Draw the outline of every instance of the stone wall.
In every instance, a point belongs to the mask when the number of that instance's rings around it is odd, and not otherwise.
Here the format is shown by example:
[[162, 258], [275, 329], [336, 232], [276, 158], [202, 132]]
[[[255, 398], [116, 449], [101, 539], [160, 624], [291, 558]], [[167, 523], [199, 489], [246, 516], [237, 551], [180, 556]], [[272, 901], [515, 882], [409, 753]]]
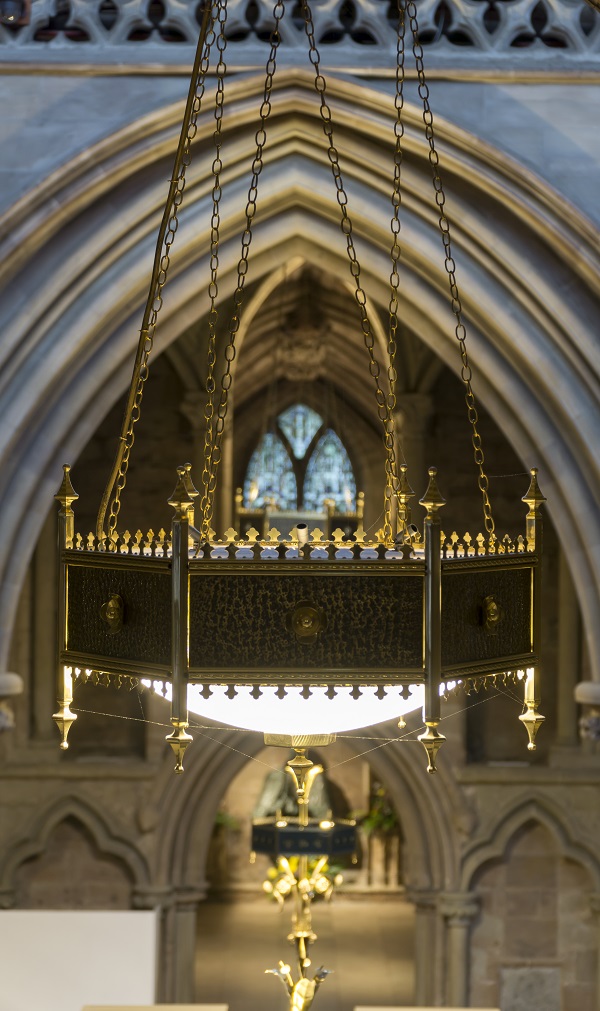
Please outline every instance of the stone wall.
[[596, 1004], [597, 955], [597, 925], [589, 901], [591, 881], [582, 865], [559, 854], [554, 840], [545, 827], [531, 823], [524, 826], [513, 840], [502, 862], [482, 869], [475, 884], [481, 903], [481, 911], [472, 934], [472, 981], [471, 996], [474, 1006], [502, 1006], [503, 1011], [519, 1011], [527, 1006], [543, 1007], [551, 1011], [594, 1011]]
[[23, 862], [17, 870], [14, 878], [15, 892], [15, 907], [22, 909], [130, 909], [132, 902], [132, 882], [126, 867], [119, 860], [100, 854], [81, 824], [72, 816], [55, 826], [42, 853]]
[[[544, 711], [549, 716], [532, 763], [517, 719], [520, 701], [456, 698], [447, 707], [438, 777], [427, 777], [420, 745], [348, 741], [343, 746], [388, 785], [403, 826], [403, 880], [414, 908], [416, 1003], [437, 1006], [499, 1004], [503, 1011], [543, 1002], [546, 1011], [597, 1007], [597, 923], [591, 917], [600, 889], [598, 774], [595, 756], [576, 744], [572, 685], [580, 677], [599, 676], [597, 324], [600, 133], [591, 128], [597, 102], [597, 29], [585, 33], [577, 5], [553, 3], [554, 17], [572, 22], [564, 56], [548, 43], [549, 24], [533, 23], [532, 3], [502, 6], [502, 18], [526, 7], [527, 44], [501, 56], [492, 31], [476, 60], [458, 59], [452, 26], [444, 21], [437, 44], [438, 66], [431, 84], [473, 345], [480, 413], [498, 527], [521, 530], [527, 467], [542, 464], [542, 488], [550, 492], [545, 586]], [[159, 212], [164, 197], [185, 87], [185, 51], [163, 41], [122, 63], [123, 49], [112, 45], [108, 27], [83, 66], [85, 46], [0, 38], [0, 268], [5, 306], [0, 354], [0, 648], [24, 679], [14, 733], [0, 735], [0, 901], [7, 906], [161, 907], [161, 1000], [193, 1000], [197, 907], [204, 900], [210, 840], [219, 807], [263, 742], [252, 734], [196, 732], [184, 776], [173, 778], [171, 753], [164, 744], [168, 711], [163, 699], [135, 693], [112, 701], [106, 688], [90, 686], [85, 705], [113, 715], [80, 719], [67, 759], [58, 750], [49, 715], [53, 705], [54, 514], [46, 519], [63, 460], [74, 461], [78, 529], [90, 529], [116, 440]], [[420, 444], [411, 446], [419, 495], [430, 462], [440, 466], [440, 485], [448, 503], [443, 524], [460, 532], [481, 526], [414, 80], [408, 84], [403, 389], [421, 411]], [[201, 385], [203, 337], [198, 335], [207, 301], [199, 290], [206, 270], [207, 156], [211, 129], [203, 125], [187, 192], [179, 260], [165, 313], [123, 508], [123, 525], [168, 526], [175, 465], [195, 454], [191, 420], [169, 405]], [[312, 81], [292, 61], [277, 90], [271, 175], [265, 174], [271, 200], [257, 231], [250, 300], [275, 278], [290, 289], [298, 263], [316, 264], [331, 290], [345, 286], [347, 267], [322, 137], [311, 115]], [[366, 78], [348, 72], [359, 46], [345, 28], [334, 58], [345, 71], [330, 82], [366, 274], [383, 325], [388, 297], [389, 179], [381, 166], [391, 165], [392, 79], [372, 64]], [[231, 83], [236, 157], [229, 169], [222, 247], [224, 294], [230, 294], [240, 215], [234, 197], [244, 199], [262, 81], [248, 68]], [[351, 437], [369, 503], [380, 499], [378, 434], [366, 410], [371, 391], [353, 357], [339, 354], [350, 316], [340, 301], [334, 313], [337, 356], [328, 364], [342, 389]], [[269, 380], [253, 363], [252, 339], [245, 345], [256, 386], [242, 389], [234, 410], [234, 474], [264, 416], [261, 399]], [[580, 649], [578, 629], [558, 664], [566, 624], [578, 625], [573, 588], [565, 590], [565, 557], [572, 568], [589, 650]], [[256, 66], [256, 33], [249, 32], [248, 65]], [[257, 297], [256, 326], [262, 326], [267, 298]], [[454, 466], [450, 447], [460, 444], [464, 466]]]

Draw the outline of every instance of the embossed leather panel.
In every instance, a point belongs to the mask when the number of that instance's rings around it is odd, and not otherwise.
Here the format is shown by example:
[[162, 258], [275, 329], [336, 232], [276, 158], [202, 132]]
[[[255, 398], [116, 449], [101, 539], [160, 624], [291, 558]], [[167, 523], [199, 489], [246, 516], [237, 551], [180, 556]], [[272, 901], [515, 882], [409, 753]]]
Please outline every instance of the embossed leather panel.
[[[170, 570], [165, 565], [165, 573], [145, 572], [138, 568], [129, 569], [121, 565], [113, 570], [96, 566], [70, 565], [68, 571], [68, 649], [88, 655], [170, 665], [171, 621], [171, 587]], [[102, 606], [114, 592], [119, 594], [124, 601], [124, 621], [122, 629], [116, 634], [111, 634], [101, 615]]]
[[[526, 654], [531, 648], [531, 568], [500, 568], [495, 569], [452, 570], [451, 565], [444, 565], [442, 580], [442, 666], [466, 665], [488, 660]], [[482, 605], [487, 596], [493, 596], [502, 609], [502, 617], [495, 632], [491, 635], [482, 624]]]
[[[340, 670], [400, 671], [407, 668], [420, 668], [422, 663], [423, 579], [403, 574], [372, 574], [367, 576], [288, 573], [280, 575], [268, 572], [262, 575], [192, 574], [190, 608], [190, 667], [216, 671], [220, 668], [283, 670], [294, 668]], [[327, 627], [312, 641], [299, 639], [287, 626], [288, 616], [301, 601], [306, 601], [323, 610]]]

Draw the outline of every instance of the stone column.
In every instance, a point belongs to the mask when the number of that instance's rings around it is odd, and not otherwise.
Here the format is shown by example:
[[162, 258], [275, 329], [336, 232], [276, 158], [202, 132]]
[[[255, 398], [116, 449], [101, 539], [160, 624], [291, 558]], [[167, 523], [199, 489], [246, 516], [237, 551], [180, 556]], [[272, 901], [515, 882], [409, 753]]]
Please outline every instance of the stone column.
[[445, 893], [441, 895], [439, 909], [446, 922], [446, 1002], [448, 1007], [467, 1007], [469, 999], [469, 936], [471, 923], [479, 909], [479, 898], [470, 892], [459, 893]]
[[600, 682], [588, 681], [577, 684], [575, 691], [575, 700], [584, 708], [579, 722], [579, 729], [583, 750], [589, 754], [597, 754], [600, 750]]
[[195, 967], [197, 936], [197, 919], [198, 905], [205, 897], [205, 893], [194, 889], [176, 889], [173, 894], [172, 902], [162, 910], [160, 934], [159, 958], [158, 1001], [162, 1003], [175, 1003], [190, 1004], [195, 1002]]
[[56, 707], [55, 690], [56, 674], [57, 572], [57, 513], [52, 509], [47, 517], [35, 550], [32, 563], [32, 658], [31, 721], [32, 735], [35, 740], [56, 744], [56, 730], [51, 714]]
[[597, 927], [597, 952], [596, 989], [596, 994], [594, 1006], [596, 1011], [600, 1011], [600, 893], [592, 893], [590, 896], [590, 903], [593, 914], [595, 915]]
[[[434, 400], [430, 394], [415, 392], [398, 393], [398, 402], [395, 418], [398, 441], [402, 447], [408, 470], [407, 474], [409, 482], [416, 494], [417, 500], [421, 497], [427, 485], [427, 470], [431, 462], [427, 458], [427, 439], [429, 435], [434, 415]], [[402, 462], [402, 453], [399, 449], [398, 454], [399, 462]]]
[[437, 915], [438, 895], [435, 891], [425, 890], [412, 890], [406, 895], [410, 902], [415, 905], [415, 994], [414, 998], [416, 1006], [434, 1006], [436, 1002], [436, 967], [439, 961], [437, 957]]
[[558, 712], [557, 745], [562, 748], [571, 748], [578, 744], [575, 690], [580, 670], [581, 634], [581, 621], [577, 598], [565, 553], [561, 550], [559, 555], [558, 646], [558, 681], [557, 685], [558, 697]]

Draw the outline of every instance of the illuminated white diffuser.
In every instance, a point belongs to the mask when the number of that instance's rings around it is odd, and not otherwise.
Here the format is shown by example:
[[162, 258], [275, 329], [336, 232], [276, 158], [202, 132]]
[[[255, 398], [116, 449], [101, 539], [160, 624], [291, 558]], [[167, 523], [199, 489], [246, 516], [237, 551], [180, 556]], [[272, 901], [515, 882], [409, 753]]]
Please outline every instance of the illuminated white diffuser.
[[353, 689], [345, 686], [337, 688], [335, 697], [329, 699], [326, 687], [312, 687], [310, 696], [304, 698], [300, 687], [287, 687], [284, 698], [277, 697], [277, 689], [272, 686], [261, 688], [262, 695], [257, 698], [252, 697], [250, 685], [236, 687], [237, 694], [231, 699], [227, 694], [227, 686], [211, 685], [212, 694], [207, 700], [202, 696], [200, 686], [192, 685], [188, 687], [188, 705], [191, 712], [228, 725], [269, 734], [304, 735], [334, 734], [370, 726], [403, 716], [423, 706], [423, 686], [411, 686], [409, 698], [404, 699], [402, 687], [388, 687], [384, 698], [377, 698], [375, 686], [361, 686], [361, 696], [356, 699], [351, 696]]

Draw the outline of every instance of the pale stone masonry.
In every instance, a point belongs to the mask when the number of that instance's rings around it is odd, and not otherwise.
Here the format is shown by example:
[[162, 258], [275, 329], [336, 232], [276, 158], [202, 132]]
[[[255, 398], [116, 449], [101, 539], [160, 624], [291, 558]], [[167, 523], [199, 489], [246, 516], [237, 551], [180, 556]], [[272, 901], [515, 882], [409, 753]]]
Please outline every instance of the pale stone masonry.
[[[538, 465], [546, 503], [543, 728], [534, 762], [528, 755], [512, 689], [492, 700], [453, 698], [438, 777], [428, 777], [413, 745], [387, 746], [338, 773], [340, 789], [362, 797], [358, 769], [383, 781], [399, 813], [399, 877], [386, 901], [409, 902], [413, 910], [415, 1005], [500, 1007], [503, 1011], [597, 1011], [600, 937], [600, 770], [593, 718], [600, 705], [600, 371], [597, 322], [600, 317], [600, 15], [575, 0], [449, 3], [420, 2], [424, 47], [498, 525], [515, 535], [523, 529], [527, 470]], [[196, 944], [196, 913], [206, 897], [214, 818], [224, 803], [247, 821], [252, 805], [240, 802], [236, 778], [244, 773], [258, 790], [261, 772], [249, 773], [245, 755], [261, 757], [262, 741], [249, 733], [221, 734], [229, 749], [198, 735], [177, 783], [164, 747], [165, 704], [160, 697], [89, 686], [78, 697], [79, 706], [115, 716], [80, 716], [69, 756], [62, 756], [49, 718], [54, 706], [54, 496], [64, 461], [72, 462], [77, 530], [90, 530], [115, 443], [182, 108], [197, 22], [194, 4], [165, 2], [149, 21], [148, 4], [116, 1], [112, 24], [99, 3], [73, 4], [61, 22], [54, 0], [33, 0], [31, 24], [18, 31], [0, 26], [0, 413], [0, 670], [19, 673], [25, 690], [12, 701], [16, 727], [0, 734], [0, 899], [7, 908], [156, 908], [162, 909], [160, 1000], [191, 1002], [212, 970]], [[298, 399], [325, 410], [332, 389], [370, 525], [380, 514], [382, 454], [337, 217], [338, 211], [298, 25], [288, 27], [277, 80], [239, 350], [220, 517], [231, 517], [232, 496], [265, 425], [269, 395], [278, 410]], [[406, 143], [400, 367], [400, 410], [414, 490], [423, 494], [427, 465], [438, 465], [448, 531], [477, 533], [481, 524], [452, 327], [413, 73], [406, 83]], [[168, 525], [176, 465], [199, 453], [195, 411], [203, 396], [212, 116], [201, 119], [123, 516], [128, 527]], [[363, 269], [381, 347], [385, 345], [392, 152], [394, 32], [381, 2], [315, 5], [322, 54]], [[245, 4], [231, 6], [238, 39], [229, 46], [224, 155], [227, 176], [222, 211], [222, 295], [231, 296], [263, 71], [267, 7], [261, 2], [250, 18]], [[308, 267], [321, 273], [320, 311], [328, 331], [312, 384], [274, 370], [282, 321], [297, 314]], [[586, 719], [586, 739], [579, 742], [576, 684]], [[226, 842], [224, 861], [241, 857], [237, 836]], [[345, 741], [344, 758], [366, 750], [360, 741]], [[368, 956], [369, 938], [357, 933], [357, 953]], [[372, 891], [367, 873], [354, 884]]]

